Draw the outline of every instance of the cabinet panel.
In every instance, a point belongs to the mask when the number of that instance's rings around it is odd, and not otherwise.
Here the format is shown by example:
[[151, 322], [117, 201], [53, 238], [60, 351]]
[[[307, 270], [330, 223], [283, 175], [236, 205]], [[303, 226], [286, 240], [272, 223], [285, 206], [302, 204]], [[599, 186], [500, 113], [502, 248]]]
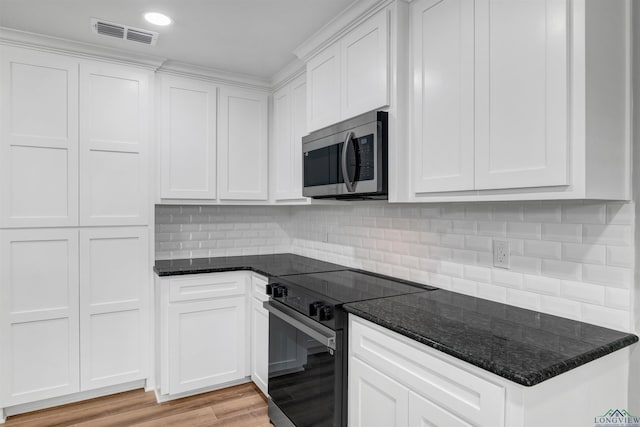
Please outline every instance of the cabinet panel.
[[267, 310], [262, 306], [263, 302], [258, 298], [252, 298], [251, 331], [252, 348], [251, 349], [251, 380], [258, 386], [265, 396], [268, 395], [269, 335], [269, 315]]
[[336, 43], [321, 52], [307, 63], [306, 70], [308, 85], [307, 116], [308, 131], [310, 132], [332, 124], [338, 122], [341, 118], [340, 106], [341, 102], [340, 93], [341, 93], [340, 56], [340, 44]]
[[217, 88], [211, 84], [198, 81], [161, 76], [161, 112], [160, 135], [162, 148], [161, 153], [161, 198], [216, 199], [216, 132]]
[[267, 135], [267, 94], [231, 88], [220, 88], [220, 95], [219, 152], [218, 166], [219, 170], [220, 198], [228, 200], [267, 200], [268, 196], [267, 175], [268, 162], [267, 149], [268, 140]]
[[0, 227], [59, 226], [78, 225], [78, 63], [66, 57], [3, 46], [0, 50], [0, 99], [2, 114], [0, 121]]
[[0, 347], [5, 350], [0, 361], [0, 406], [9, 406], [63, 395], [79, 391], [78, 304], [78, 230], [60, 229], [39, 229], [35, 230], [22, 230], [0, 231]]
[[416, 193], [441, 191], [472, 190], [474, 185], [474, 64], [473, 3], [463, 0], [422, 0], [412, 4], [413, 28], [414, 96], [413, 165], [413, 189]]
[[247, 370], [246, 337], [246, 303], [244, 297], [218, 299], [184, 303], [174, 303], [169, 305], [168, 313], [169, 383], [169, 393], [174, 394], [211, 386], [243, 378], [249, 374]]
[[534, 0], [513, 2], [508, 0], [477, 0], [475, 13], [476, 69], [476, 189], [489, 189], [564, 185], [568, 184], [567, 168], [568, 132], [568, 58], [567, 0]]
[[200, 274], [172, 279], [169, 279], [169, 302], [175, 302], [240, 295], [243, 295], [246, 291], [247, 283], [246, 272], [226, 272], [222, 273]]
[[80, 266], [81, 288], [80, 297], [81, 377], [82, 389], [87, 390], [145, 378], [147, 362], [146, 358], [147, 302], [149, 271], [147, 229], [143, 228], [116, 228], [112, 229], [84, 229], [80, 231], [80, 245], [81, 251]]
[[94, 63], [82, 63], [80, 70], [80, 105], [82, 113], [80, 124], [80, 138], [81, 142], [80, 159], [81, 176], [80, 183], [80, 225], [145, 225], [148, 221], [148, 148], [149, 106], [148, 89], [150, 77], [148, 73], [114, 65]]
[[349, 425], [355, 427], [403, 427], [408, 425], [408, 400], [409, 390], [380, 372], [355, 357], [349, 359], [349, 385], [348, 389], [349, 395]]
[[306, 133], [306, 78], [302, 75], [273, 94], [273, 123], [274, 128], [271, 155], [272, 176], [274, 180], [273, 191], [273, 199], [277, 201], [303, 199], [302, 192], [302, 138]]
[[409, 427], [472, 427], [473, 424], [467, 422], [461, 419], [414, 392], [409, 391], [409, 418], [408, 423]]
[[341, 75], [342, 79], [341, 112], [342, 119], [346, 119], [384, 106], [388, 104], [388, 26], [388, 11], [383, 10], [347, 34], [341, 41]]

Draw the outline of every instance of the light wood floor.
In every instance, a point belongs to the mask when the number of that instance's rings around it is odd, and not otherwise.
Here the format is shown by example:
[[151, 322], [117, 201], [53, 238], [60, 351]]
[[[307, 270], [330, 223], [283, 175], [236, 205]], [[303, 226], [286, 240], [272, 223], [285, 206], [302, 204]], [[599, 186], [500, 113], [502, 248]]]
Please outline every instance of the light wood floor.
[[269, 422], [266, 399], [252, 382], [225, 389], [158, 404], [153, 392], [145, 392], [141, 389], [70, 404], [62, 406], [9, 417], [4, 427], [19, 427], [74, 426], [81, 427], [126, 426], [146, 427], [165, 426], [193, 427], [208, 426], [245, 427], [273, 427]]

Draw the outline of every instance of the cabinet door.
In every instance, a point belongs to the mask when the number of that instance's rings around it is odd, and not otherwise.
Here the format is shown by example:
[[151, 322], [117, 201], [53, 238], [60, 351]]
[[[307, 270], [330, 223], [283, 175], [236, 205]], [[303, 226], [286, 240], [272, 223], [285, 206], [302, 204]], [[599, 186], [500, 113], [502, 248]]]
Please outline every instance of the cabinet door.
[[187, 79], [166, 76], [162, 76], [160, 85], [161, 97], [161, 122], [159, 127], [161, 143], [161, 197], [179, 199], [207, 199], [212, 200], [216, 198], [216, 114], [217, 88], [210, 83]]
[[388, 15], [387, 11], [383, 10], [344, 36], [341, 41], [341, 80], [342, 84], [341, 93], [341, 119], [345, 119], [388, 105], [389, 93], [388, 87], [389, 49], [389, 36]]
[[268, 164], [267, 145], [268, 141], [267, 134], [267, 95], [263, 93], [232, 88], [220, 88], [220, 95], [219, 152], [219, 157], [218, 161], [219, 169], [220, 198], [228, 200], [268, 200], [267, 172]]
[[413, 95], [414, 119], [412, 145], [413, 189], [415, 193], [463, 190], [472, 190], [474, 186], [474, 65], [473, 2], [466, 0], [421, 0], [411, 4], [413, 21], [412, 30], [414, 89]]
[[340, 95], [341, 91], [340, 77], [340, 43], [334, 43], [307, 62], [306, 70], [307, 80], [307, 123], [309, 132], [313, 131], [340, 121], [341, 117], [340, 107], [341, 101]]
[[0, 227], [27, 227], [72, 226], [78, 224], [78, 62], [62, 56], [3, 46], [0, 50], [0, 157]]
[[0, 346], [2, 353], [0, 360], [0, 406], [5, 407], [79, 392], [78, 258], [78, 231], [73, 229], [0, 230]]
[[216, 385], [246, 377], [249, 373], [247, 369], [246, 337], [247, 329], [245, 296], [230, 298], [183, 303], [173, 303], [169, 305], [168, 333], [169, 361], [169, 393], [174, 394]]
[[150, 74], [140, 70], [109, 64], [88, 62], [80, 65], [80, 105], [81, 109], [80, 132], [80, 225], [144, 225], [148, 223], [149, 187], [148, 167], [149, 99], [148, 90]]
[[510, 0], [475, 0], [476, 27], [476, 189], [486, 189], [568, 185], [567, 154], [569, 133], [568, 124], [568, 30], [567, 26], [568, 0], [532, 0], [515, 2]]
[[251, 380], [258, 386], [265, 396], [268, 395], [268, 370], [269, 356], [268, 352], [269, 346], [269, 318], [268, 311], [262, 307], [263, 300], [256, 298], [252, 298], [251, 331], [251, 340], [252, 344], [251, 351]]
[[142, 227], [121, 228], [80, 229], [80, 323], [81, 387], [83, 391], [146, 378], [147, 374], [148, 312], [147, 304], [150, 273], [149, 266], [147, 229]]
[[467, 422], [441, 407], [411, 391], [409, 393], [409, 413], [408, 427], [471, 427], [474, 425]]
[[272, 174], [274, 181], [273, 199], [278, 201], [302, 199], [302, 138], [306, 133], [306, 78], [303, 75], [273, 94], [273, 118], [274, 128], [272, 146]]
[[349, 385], [348, 390], [349, 426], [356, 427], [403, 427], [408, 425], [408, 400], [409, 390], [380, 372], [356, 358], [350, 356], [349, 363]]

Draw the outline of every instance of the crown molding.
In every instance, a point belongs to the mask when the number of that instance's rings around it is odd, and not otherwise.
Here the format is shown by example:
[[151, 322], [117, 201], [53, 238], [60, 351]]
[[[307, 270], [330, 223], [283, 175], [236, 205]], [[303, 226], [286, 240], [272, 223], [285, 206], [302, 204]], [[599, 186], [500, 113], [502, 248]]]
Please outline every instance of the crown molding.
[[357, 0], [352, 3], [341, 13], [325, 25], [313, 35], [294, 50], [294, 54], [303, 61], [306, 62], [317, 53], [341, 38], [345, 34], [365, 20], [377, 12], [393, 2], [393, 0]]
[[226, 71], [177, 61], [167, 60], [156, 71], [160, 73], [182, 77], [194, 78], [220, 84], [237, 86], [254, 89], [269, 91], [271, 90], [271, 84], [269, 80], [250, 75]]
[[284, 67], [273, 76], [270, 83], [271, 87], [274, 92], [278, 90], [296, 78], [305, 73], [306, 69], [306, 64], [299, 59], [296, 58]]
[[128, 52], [118, 49], [39, 34], [4, 27], [0, 27], [0, 44], [28, 48], [48, 52], [63, 54], [70, 56], [87, 59], [95, 59], [123, 64], [132, 65], [148, 69], [155, 70], [163, 64], [166, 60], [165, 58], [137, 53]]

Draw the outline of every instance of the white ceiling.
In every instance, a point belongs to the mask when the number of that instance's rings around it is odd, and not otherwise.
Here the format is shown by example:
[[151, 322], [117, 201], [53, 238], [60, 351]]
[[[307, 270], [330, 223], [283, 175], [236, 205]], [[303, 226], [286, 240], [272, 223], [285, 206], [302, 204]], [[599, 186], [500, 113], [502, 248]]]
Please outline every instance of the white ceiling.
[[[176, 61], [264, 78], [269, 78], [295, 58], [292, 52], [295, 48], [348, 6], [354, 0], [0, 0], [0, 26], [110, 47], [120, 48], [127, 51], [157, 56]], [[98, 35], [91, 32], [90, 25], [91, 17], [139, 28], [157, 31], [160, 35], [156, 46], [147, 46]], [[148, 11], [159, 11], [167, 14], [175, 20], [170, 27], [156, 27], [144, 21], [142, 14]]]

